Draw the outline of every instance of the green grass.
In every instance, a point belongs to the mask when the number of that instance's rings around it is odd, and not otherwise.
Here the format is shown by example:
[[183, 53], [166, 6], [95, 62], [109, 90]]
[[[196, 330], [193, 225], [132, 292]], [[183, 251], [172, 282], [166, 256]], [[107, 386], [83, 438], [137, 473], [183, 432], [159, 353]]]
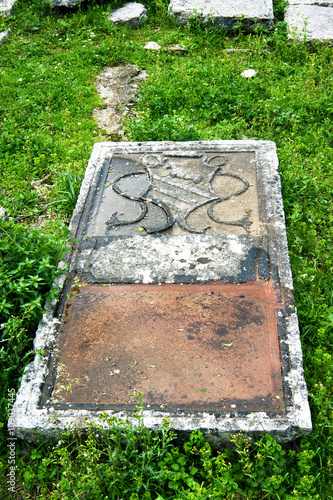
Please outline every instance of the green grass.
[[[0, 205], [6, 208], [11, 221], [0, 224], [0, 323], [4, 325], [0, 331], [2, 444], [0, 468], [3, 485], [3, 498], [121, 498], [125, 499], [216, 498], [332, 499], [333, 359], [333, 263], [332, 219], [333, 107], [332, 48], [324, 44], [291, 43], [286, 37], [282, 14], [285, 2], [275, 2], [276, 31], [244, 35], [238, 30], [231, 34], [220, 33], [195, 21], [180, 29], [165, 17], [165, 2], [149, 2], [150, 22], [139, 30], [110, 26], [106, 14], [116, 3], [87, 6], [74, 12], [52, 10], [42, 2], [21, 0], [17, 5], [15, 16], [1, 22], [1, 30], [10, 27], [10, 38], [0, 49]], [[236, 451], [212, 452], [197, 432], [184, 447], [175, 447], [166, 422], [162, 435], [154, 435], [140, 425], [137, 433], [128, 423], [108, 422], [114, 436], [103, 442], [95, 435], [103, 432], [92, 429], [89, 439], [79, 438], [74, 444], [65, 440], [54, 446], [17, 444], [16, 495], [7, 490], [8, 459], [6, 417], [9, 390], [18, 388], [25, 363], [32, 359], [32, 342], [43, 304], [56, 273], [56, 264], [64, 250], [65, 238], [61, 224], [69, 219], [94, 142], [105, 140], [92, 117], [92, 109], [100, 103], [94, 87], [95, 76], [105, 67], [124, 63], [133, 63], [148, 71], [149, 78], [141, 88], [137, 119], [126, 123], [131, 140], [263, 139], [275, 141], [278, 149], [291, 262], [314, 429], [310, 436], [301, 438], [287, 447], [281, 447], [268, 437], [251, 446], [239, 437], [235, 440]], [[179, 43], [189, 51], [184, 57], [164, 50], [157, 53], [142, 49], [149, 40], [164, 46]], [[242, 78], [240, 74], [249, 67], [258, 73], [251, 79]], [[30, 182], [46, 178], [43, 189], [36, 189]], [[226, 52], [229, 47], [249, 49], [245, 52]], [[42, 225], [42, 229], [32, 229], [32, 225]]]

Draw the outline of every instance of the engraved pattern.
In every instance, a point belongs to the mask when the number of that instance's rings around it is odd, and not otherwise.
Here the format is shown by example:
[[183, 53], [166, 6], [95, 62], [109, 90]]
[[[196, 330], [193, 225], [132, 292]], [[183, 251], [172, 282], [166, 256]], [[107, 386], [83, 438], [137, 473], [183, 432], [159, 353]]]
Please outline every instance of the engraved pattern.
[[[204, 234], [211, 226], [201, 228], [193, 227], [188, 221], [189, 217], [201, 207], [207, 206], [207, 214], [211, 220], [218, 224], [242, 227], [246, 233], [250, 233], [250, 211], [243, 217], [237, 220], [225, 220], [217, 216], [214, 212], [214, 207], [219, 204], [241, 195], [249, 189], [249, 181], [238, 174], [223, 171], [223, 167], [227, 165], [228, 159], [223, 155], [210, 155], [200, 152], [188, 152], [184, 153], [179, 152], [163, 154], [148, 154], [141, 156], [135, 172], [120, 172], [112, 184], [113, 191], [122, 197], [133, 201], [140, 209], [140, 213], [135, 218], [122, 220], [117, 212], [112, 213], [106, 223], [107, 230], [122, 226], [140, 223], [140, 229], [148, 233], [153, 233], [163, 231], [176, 223], [184, 230], [191, 233]], [[233, 190], [229, 188], [229, 192], [223, 196], [215, 192], [212, 183], [218, 177], [222, 177], [240, 181], [241, 187]], [[200, 173], [193, 172], [177, 163], [177, 158], [182, 159], [194, 158], [200, 161]], [[139, 176], [141, 181], [145, 182], [145, 187], [141, 190], [140, 195], [135, 194], [135, 186], [138, 182]], [[153, 220], [153, 210], [159, 214], [157, 222]], [[129, 182], [130, 189], [123, 190], [124, 183]]]

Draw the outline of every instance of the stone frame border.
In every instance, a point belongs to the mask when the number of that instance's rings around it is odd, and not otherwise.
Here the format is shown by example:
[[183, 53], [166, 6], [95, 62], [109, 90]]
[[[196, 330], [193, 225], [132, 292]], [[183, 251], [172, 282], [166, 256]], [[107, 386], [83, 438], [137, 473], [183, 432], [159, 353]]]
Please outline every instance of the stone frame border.
[[[177, 431], [202, 430], [208, 439], [216, 444], [229, 441], [232, 435], [240, 431], [250, 438], [268, 433], [281, 442], [289, 441], [302, 434], [307, 434], [312, 431], [311, 417], [302, 361], [302, 351], [296, 310], [293, 298], [293, 285], [288, 253], [288, 247], [275, 142], [247, 140], [245, 141], [200, 141], [180, 143], [168, 142], [122, 143], [95, 143], [76, 205], [70, 224], [71, 238], [76, 236], [91, 186], [102, 168], [108, 152], [118, 153], [125, 152], [153, 152], [162, 148], [165, 150], [203, 148], [207, 151], [221, 148], [226, 152], [254, 152], [261, 171], [266, 202], [266, 216], [273, 223], [275, 238], [271, 250], [278, 269], [281, 295], [288, 298], [284, 313], [278, 311], [278, 322], [284, 317], [286, 332], [280, 339], [283, 383], [286, 395], [286, 411], [275, 417], [264, 412], [213, 414], [204, 411], [188, 412], [170, 416], [167, 409], [159, 411], [144, 409], [142, 413], [144, 425], [157, 431], [166, 417], [170, 419], [172, 428]], [[8, 426], [12, 429], [17, 437], [31, 441], [40, 439], [55, 440], [68, 429], [84, 431], [87, 427], [87, 421], [108, 427], [99, 418], [100, 411], [93, 410], [56, 410], [52, 408], [38, 407], [42, 389], [49, 367], [49, 357], [36, 354], [34, 360], [26, 368]], [[47, 352], [54, 343], [60, 321], [57, 317], [59, 299], [53, 299], [45, 305], [45, 311], [37, 330], [34, 342], [34, 350]], [[60, 269], [69, 264], [67, 275], [62, 275], [55, 280], [54, 287], [60, 292], [65, 291], [74, 275], [77, 261], [78, 249], [74, 248], [72, 254], [59, 264]], [[130, 411], [114, 411], [106, 410], [107, 414], [120, 418], [128, 418], [133, 424], [138, 423]], [[148, 235], [141, 239], [153, 237]]]

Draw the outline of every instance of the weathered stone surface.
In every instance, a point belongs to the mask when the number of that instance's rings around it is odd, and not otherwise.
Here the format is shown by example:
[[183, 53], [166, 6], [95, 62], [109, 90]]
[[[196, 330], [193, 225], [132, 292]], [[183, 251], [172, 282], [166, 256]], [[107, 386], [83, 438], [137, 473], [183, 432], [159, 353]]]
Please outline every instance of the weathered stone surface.
[[9, 35], [9, 29], [6, 30], [2, 32], [0, 32], [0, 46], [4, 44], [7, 39]]
[[331, 0], [289, 0], [289, 5], [315, 5], [320, 6], [329, 7], [333, 6], [333, 1]]
[[310, 41], [315, 40], [333, 40], [333, 10], [331, 2], [327, 7], [322, 4], [318, 5], [311, 2], [311, 6], [302, 2], [301, 4], [291, 3], [287, 10], [286, 19], [291, 38], [298, 39], [303, 39], [306, 35], [306, 39]]
[[0, 15], [2, 15], [6, 17], [12, 14], [16, 1], [17, 0], [1, 0], [0, 3]]
[[111, 13], [109, 18], [114, 24], [121, 25], [126, 24], [134, 27], [138, 27], [147, 20], [147, 12], [143, 4], [132, 2], [127, 4], [123, 7]]
[[55, 6], [58, 7], [62, 7], [73, 8], [79, 6], [82, 2], [82, 0], [50, 0], [50, 3]]
[[[166, 416], [174, 429], [181, 432], [201, 428], [209, 439], [214, 435], [215, 442], [227, 441], [238, 430], [251, 437], [268, 432], [281, 441], [287, 441], [312, 428], [302, 365], [302, 354], [293, 291], [275, 144], [262, 141], [212, 141], [184, 143], [101, 143], [95, 145], [70, 225], [71, 235], [79, 240], [68, 260], [69, 270], [65, 280], [58, 280], [56, 285], [62, 292], [60, 302], [48, 303], [34, 341], [34, 350], [44, 350], [45, 357], [36, 356], [25, 372], [10, 424], [17, 436], [33, 441], [40, 434], [51, 440], [70, 425], [86, 429], [84, 418], [98, 423], [100, 410], [132, 420], [133, 405], [127, 394], [137, 387], [145, 391], [143, 416], [145, 425], [157, 430]], [[75, 385], [69, 395], [65, 390], [68, 383]], [[238, 386], [233, 388], [232, 376], [233, 369]], [[134, 359], [137, 351], [140, 359]]]
[[172, 0], [169, 6], [169, 13], [174, 16], [178, 24], [183, 25], [187, 24], [192, 18], [197, 16], [205, 21], [216, 24], [223, 29], [230, 30], [236, 25], [241, 22], [244, 29], [251, 30], [255, 24], [259, 24], [269, 29], [273, 28], [273, 9], [272, 0], [235, 0], [231, 2], [227, 0]]
[[151, 41], [152, 42], [148, 42], [144, 47], [144, 49], [149, 50], [155, 50], [157, 51], [161, 49], [161, 47], [157, 42]]
[[139, 85], [146, 79], [147, 75], [146, 71], [140, 71], [135, 65], [126, 65], [128, 66], [107, 67], [97, 76], [96, 87], [98, 92], [103, 101], [103, 106], [94, 109], [93, 116], [97, 120], [100, 129], [104, 131], [110, 136], [119, 136], [125, 139], [123, 127], [123, 118], [132, 113], [133, 101], [138, 90]]
[[[265, 261], [268, 249], [266, 243], [261, 237], [250, 237], [242, 235], [200, 235], [196, 234], [186, 235], [173, 235], [170, 247], [170, 236], [148, 237], [135, 236], [128, 240], [117, 239], [110, 243], [92, 248], [85, 248], [77, 265], [77, 272], [82, 281], [105, 282], [115, 282], [168, 283], [177, 281], [192, 282], [201, 282], [215, 280], [221, 280], [229, 282], [235, 282], [252, 281], [256, 279], [256, 262], [261, 255]], [[266, 278], [269, 273], [260, 276]]]

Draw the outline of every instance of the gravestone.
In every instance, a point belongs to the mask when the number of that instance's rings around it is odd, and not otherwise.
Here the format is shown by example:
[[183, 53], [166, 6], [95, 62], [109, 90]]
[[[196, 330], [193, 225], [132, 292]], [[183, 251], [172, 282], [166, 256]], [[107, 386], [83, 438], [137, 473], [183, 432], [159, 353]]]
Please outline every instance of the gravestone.
[[208, 23], [216, 25], [225, 30], [230, 30], [239, 25], [244, 29], [251, 32], [255, 26], [259, 25], [269, 29], [273, 28], [274, 17], [272, 0], [234, 0], [231, 2], [228, 0], [172, 0], [169, 5], [169, 12], [175, 19], [179, 25], [184, 25], [190, 22], [191, 19], [198, 19]]
[[11, 426], [19, 437], [34, 441], [39, 434], [52, 439], [70, 424], [85, 429], [87, 421], [98, 422], [101, 411], [135, 421], [132, 416], [136, 403], [133, 395], [143, 393], [144, 424], [157, 430], [166, 416], [177, 431], [189, 431], [199, 428], [219, 442], [227, 441], [233, 433], [241, 431], [250, 436], [268, 432], [282, 442], [311, 431], [311, 421], [302, 366], [302, 355], [290, 267], [275, 143], [260, 141], [212, 141], [200, 142], [99, 143], [95, 145], [70, 225], [72, 236], [78, 240], [68, 261], [68, 273], [55, 284], [61, 290], [60, 301], [47, 304], [44, 316], [37, 331], [34, 348], [44, 352], [44, 358], [38, 357], [27, 367], [15, 405]]

